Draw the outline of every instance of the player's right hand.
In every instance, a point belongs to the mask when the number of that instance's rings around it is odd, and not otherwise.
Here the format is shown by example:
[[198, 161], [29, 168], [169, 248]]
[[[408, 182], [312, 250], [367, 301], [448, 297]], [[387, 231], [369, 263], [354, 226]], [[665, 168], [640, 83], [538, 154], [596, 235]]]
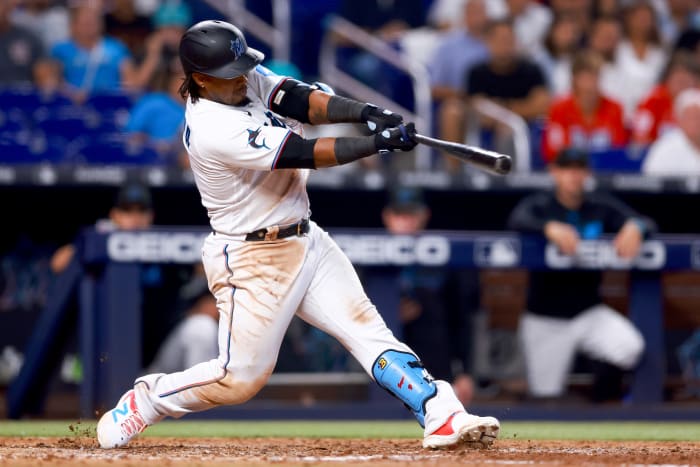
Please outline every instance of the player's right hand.
[[398, 127], [388, 128], [375, 135], [375, 143], [377, 150], [381, 152], [398, 150], [405, 151], [411, 151], [417, 144], [413, 137], [416, 133], [414, 122], [411, 122], [404, 125], [399, 125]]
[[368, 103], [362, 113], [362, 121], [366, 122], [368, 127], [372, 132], [379, 133], [385, 130], [385, 129], [397, 127], [404, 123], [402, 115], [394, 113], [386, 109], [381, 108]]

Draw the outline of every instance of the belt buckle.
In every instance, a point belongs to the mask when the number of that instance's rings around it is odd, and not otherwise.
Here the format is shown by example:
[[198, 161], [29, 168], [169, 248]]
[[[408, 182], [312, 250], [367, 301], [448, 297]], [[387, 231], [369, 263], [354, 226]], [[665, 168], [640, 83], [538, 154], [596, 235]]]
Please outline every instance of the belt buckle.
[[301, 222], [297, 223], [296, 234], [297, 236], [301, 236], [302, 232], [301, 233], [302, 227], [302, 225], [303, 221], [299, 221]]
[[265, 235], [265, 240], [268, 241], [276, 240], [278, 236], [279, 230], [279, 226], [277, 225], [273, 225], [275, 226], [271, 226], [266, 229], [267, 231]]

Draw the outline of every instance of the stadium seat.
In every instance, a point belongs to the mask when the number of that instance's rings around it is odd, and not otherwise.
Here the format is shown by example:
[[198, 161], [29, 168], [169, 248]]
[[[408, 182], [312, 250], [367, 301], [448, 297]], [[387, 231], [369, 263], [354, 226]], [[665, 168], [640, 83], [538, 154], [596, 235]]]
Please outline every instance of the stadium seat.
[[19, 109], [25, 112], [29, 112], [33, 109], [37, 108], [40, 104], [40, 99], [34, 88], [30, 86], [16, 86], [14, 87], [7, 87], [0, 90], [0, 101], [2, 104], [3, 109]]
[[107, 165], [114, 164], [141, 165], [163, 165], [167, 163], [167, 158], [163, 157], [156, 149], [148, 145], [136, 144], [130, 141], [125, 136], [119, 135], [118, 136], [104, 137], [97, 138], [85, 145], [78, 153], [75, 158], [75, 162], [90, 164], [103, 164]]
[[633, 173], [640, 172], [642, 163], [646, 154], [646, 150], [639, 149], [635, 151], [631, 148], [621, 148], [602, 151], [591, 152], [591, 167], [596, 172], [620, 172]]
[[133, 104], [133, 100], [131, 96], [122, 92], [117, 91], [113, 93], [101, 93], [90, 96], [85, 104], [101, 114], [111, 114], [124, 111], [129, 111]]

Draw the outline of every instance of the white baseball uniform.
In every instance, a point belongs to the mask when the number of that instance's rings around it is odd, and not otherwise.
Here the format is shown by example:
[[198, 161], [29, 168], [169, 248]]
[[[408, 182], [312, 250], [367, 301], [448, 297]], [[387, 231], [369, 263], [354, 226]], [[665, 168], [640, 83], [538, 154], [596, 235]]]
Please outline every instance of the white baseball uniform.
[[581, 312], [571, 319], [565, 319], [525, 312], [521, 318], [519, 335], [524, 351], [528, 384], [530, 394], [539, 397], [551, 397], [560, 396], [565, 392], [567, 378], [574, 360], [575, 354], [579, 351], [592, 358], [606, 362], [625, 370], [631, 370], [641, 358], [644, 348], [644, 340], [640, 333], [629, 320], [605, 304], [599, 304]]
[[[149, 375], [137, 380], [147, 383], [135, 385], [137, 402], [148, 425], [166, 416], [179, 417], [187, 413], [225, 404], [238, 404], [250, 399], [263, 387], [274, 368], [281, 342], [292, 317], [296, 315], [338, 339], [371, 375], [373, 363], [386, 350], [412, 352], [395, 338], [365, 293], [351, 263], [325, 231], [312, 222], [307, 235], [260, 241], [245, 241], [245, 234], [263, 228], [275, 233], [276, 227], [296, 223], [310, 214], [305, 186], [309, 170], [293, 169], [274, 170], [278, 156], [291, 132], [301, 132], [301, 123], [274, 114], [269, 109], [271, 96], [284, 79], [259, 66], [247, 74], [249, 104], [240, 107], [226, 105], [203, 99], [187, 103], [184, 143], [188, 151], [197, 186], [209, 215], [213, 230], [204, 243], [202, 256], [210, 290], [216, 298], [219, 311], [219, 357], [178, 373]], [[437, 394], [425, 403], [425, 431], [431, 433], [443, 424], [453, 413], [464, 410], [448, 383], [436, 380]]]

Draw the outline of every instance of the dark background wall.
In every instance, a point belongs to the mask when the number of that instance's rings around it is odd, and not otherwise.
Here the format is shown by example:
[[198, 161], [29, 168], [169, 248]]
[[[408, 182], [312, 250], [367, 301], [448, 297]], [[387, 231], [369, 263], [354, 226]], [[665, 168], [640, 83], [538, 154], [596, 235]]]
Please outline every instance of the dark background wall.
[[[0, 188], [3, 211], [1, 253], [12, 247], [20, 236], [27, 236], [36, 242], [61, 244], [71, 241], [81, 226], [91, 225], [99, 218], [106, 217], [116, 195], [116, 188], [109, 186], [60, 186], [44, 187], [36, 186], [16, 186]], [[429, 227], [435, 229], [478, 230], [503, 230], [508, 214], [521, 198], [531, 192], [519, 190], [487, 191], [427, 191], [425, 195], [433, 213]], [[360, 191], [315, 189], [309, 189], [313, 217], [322, 227], [381, 227], [381, 210], [386, 201], [385, 191]], [[700, 218], [697, 214], [698, 195], [682, 194], [658, 194], [626, 192], [616, 194], [641, 213], [656, 220], [663, 233], [700, 233]], [[195, 187], [160, 187], [152, 189], [157, 224], [170, 225], [207, 225], [208, 220]]]

